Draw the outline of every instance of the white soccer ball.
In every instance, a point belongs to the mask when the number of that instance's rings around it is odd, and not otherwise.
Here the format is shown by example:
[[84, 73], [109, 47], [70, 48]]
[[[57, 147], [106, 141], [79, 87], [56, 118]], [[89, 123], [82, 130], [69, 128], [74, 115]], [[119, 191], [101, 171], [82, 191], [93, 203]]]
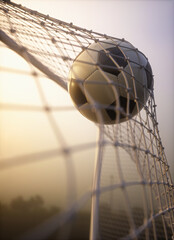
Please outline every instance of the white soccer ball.
[[97, 42], [92, 44], [81, 52], [76, 58], [73, 63], [69, 75], [69, 93], [77, 109], [87, 118], [97, 123], [108, 124], [112, 124], [125, 121], [136, 115], [143, 107], [145, 105], [150, 93], [153, 89], [153, 77], [151, 67], [145, 55], [139, 51], [128, 42], [126, 41], [120, 41], [118, 40], [113, 42], [109, 41]]

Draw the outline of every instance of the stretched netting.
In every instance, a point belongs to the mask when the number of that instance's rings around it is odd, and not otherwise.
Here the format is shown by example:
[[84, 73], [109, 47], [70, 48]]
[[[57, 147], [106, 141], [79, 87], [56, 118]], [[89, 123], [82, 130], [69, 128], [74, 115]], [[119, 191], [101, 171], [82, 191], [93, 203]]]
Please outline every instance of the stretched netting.
[[[2, 116], [7, 112], [40, 112], [47, 116], [48, 122], [57, 142], [54, 149], [42, 151], [38, 150], [25, 154], [5, 155], [1, 154], [0, 167], [1, 172], [12, 168], [17, 168], [39, 162], [41, 163], [49, 160], [53, 157], [57, 157], [58, 175], [58, 181], [66, 182], [65, 208], [36, 226], [24, 232], [16, 234], [15, 239], [88, 239], [167, 239], [171, 239], [174, 234], [174, 187], [170, 174], [169, 167], [159, 133], [156, 115], [156, 106], [152, 87], [149, 91], [146, 86], [142, 86], [148, 93], [148, 100], [141, 104], [142, 108], [140, 112], [137, 86], [131, 61], [124, 53], [116, 57], [113, 53], [104, 47], [107, 42], [121, 51], [120, 46], [126, 42], [124, 39], [119, 39], [84, 29], [29, 9], [14, 3], [0, 2], [1, 48], [8, 47], [21, 56], [27, 61], [30, 70], [28, 74], [35, 82], [41, 101], [41, 105], [37, 106], [20, 103], [8, 103], [1, 97], [0, 107]], [[68, 134], [63, 127], [64, 121], [60, 121], [60, 114], [57, 118], [56, 113], [63, 113], [65, 118], [73, 119], [67, 113], [72, 112], [77, 115], [75, 108], [62, 103], [56, 103], [53, 107], [47, 99], [41, 85], [43, 75], [57, 83], [54, 87], [61, 88], [68, 96], [68, 84], [70, 80], [69, 73], [74, 74], [73, 64], [76, 58], [80, 64], [89, 65], [96, 68], [106, 80], [104, 84], [111, 85], [117, 100], [118, 93], [111, 78], [106, 75], [106, 63], [97, 62], [93, 56], [93, 51], [102, 52], [102, 56], [107, 56], [112, 63], [112, 70], [122, 75], [126, 83], [124, 87], [127, 95], [127, 101], [123, 110], [119, 102], [105, 109], [115, 124], [106, 124], [100, 111], [96, 112], [97, 118], [95, 127], [98, 132], [98, 139], [87, 143], [81, 141], [77, 145], [74, 139], [76, 134], [72, 126], [73, 136], [69, 142], [65, 140]], [[94, 173], [92, 186], [89, 191], [85, 190], [82, 194], [78, 194], [77, 182], [82, 180], [77, 177], [79, 169], [85, 163], [83, 161], [91, 161]], [[91, 207], [90, 215], [84, 219], [80, 213], [87, 202]], [[91, 102], [86, 109], [92, 108], [92, 112], [103, 107], [97, 104], [89, 97]], [[129, 73], [119, 64], [119, 58], [125, 61], [129, 69]], [[60, 165], [64, 163], [64, 177], [59, 179]], [[1, 234], [2, 238], [7, 230], [3, 228], [4, 219], [2, 215], [1, 220]], [[88, 56], [85, 61], [77, 57], [85, 50]], [[90, 82], [90, 86], [96, 89], [96, 85], [103, 84], [94, 80]], [[84, 92], [81, 79], [77, 77], [77, 83], [82, 92]], [[131, 106], [135, 106], [137, 110], [136, 116], [131, 116]], [[132, 76], [132, 91], [127, 80], [128, 74]], [[16, 71], [9, 66], [9, 68], [2, 68], [2, 72]], [[95, 159], [90, 150], [95, 150]], [[16, 73], [25, 75], [25, 71], [20, 73], [17, 69]], [[126, 121], [119, 123], [123, 117]], [[88, 46], [95, 46], [94, 50]], [[83, 227], [88, 230], [83, 232]], [[80, 171], [86, 171], [82, 167]], [[145, 69], [148, 74], [152, 73]], [[86, 221], [86, 225], [81, 223]], [[130, 95], [134, 97], [133, 101]]]

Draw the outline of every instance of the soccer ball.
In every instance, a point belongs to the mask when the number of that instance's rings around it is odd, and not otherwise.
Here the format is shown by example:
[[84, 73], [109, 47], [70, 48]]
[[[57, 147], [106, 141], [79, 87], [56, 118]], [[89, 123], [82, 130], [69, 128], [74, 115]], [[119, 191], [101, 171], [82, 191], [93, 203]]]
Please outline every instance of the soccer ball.
[[110, 41], [96, 42], [90, 45], [79, 54], [74, 61], [70, 70], [69, 77], [69, 93], [77, 109], [87, 118], [97, 123], [108, 124], [113, 124], [125, 121], [136, 115], [143, 107], [145, 105], [150, 93], [153, 89], [153, 77], [151, 67], [146, 56], [128, 42], [126, 41], [117, 40], [113, 42]]

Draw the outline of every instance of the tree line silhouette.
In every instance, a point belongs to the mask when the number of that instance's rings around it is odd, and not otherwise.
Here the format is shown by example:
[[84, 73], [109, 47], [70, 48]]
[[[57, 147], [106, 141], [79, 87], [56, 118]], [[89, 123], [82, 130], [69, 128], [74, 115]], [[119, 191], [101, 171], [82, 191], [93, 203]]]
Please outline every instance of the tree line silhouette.
[[36, 195], [26, 200], [21, 196], [19, 196], [14, 199], [9, 203], [11, 204], [6, 204], [0, 203], [0, 239], [5, 240], [9, 240], [13, 239], [31, 228], [36, 226], [46, 219], [59, 211], [58, 207], [52, 206], [54, 207], [46, 208], [44, 205], [44, 201], [42, 197], [38, 195]]
[[[46, 207], [44, 201], [42, 197], [37, 195], [25, 200], [22, 196], [15, 197], [9, 204], [5, 204], [0, 202], [0, 240], [12, 240], [16, 239], [40, 224], [52, 216], [59, 213], [60, 209], [55, 206]], [[58, 239], [63, 240], [66, 231], [69, 231], [69, 236], [71, 240], [82, 240], [80, 239], [87, 240], [89, 237], [89, 231], [90, 213], [82, 212], [72, 217], [68, 223], [48, 238], [46, 240], [51, 240]], [[36, 238], [32, 240], [37, 240]]]
[[[0, 202], [0, 240], [14, 240], [26, 233], [28, 231], [39, 225], [52, 216], [59, 213], [61, 209], [55, 206], [46, 207], [43, 199], [40, 195], [36, 195], [28, 199], [25, 199], [21, 196], [16, 197], [8, 204], [4, 204]], [[124, 210], [113, 211], [108, 204], [100, 204], [99, 219], [99, 240], [108, 240], [108, 235], [114, 240], [119, 239], [129, 234], [130, 229], [130, 225], [126, 211]], [[83, 212], [81, 211], [76, 214], [70, 218], [70, 220], [50, 236], [46, 240], [89, 240], [90, 220], [90, 212]], [[135, 224], [137, 228], [142, 225], [143, 225], [144, 217], [143, 209], [137, 207], [132, 209], [132, 215]], [[161, 240], [165, 239], [165, 236], [162, 222], [161, 217], [155, 220], [157, 231], [157, 239]], [[152, 224], [149, 224], [149, 235], [150, 239], [154, 239]], [[145, 229], [138, 237], [139, 240], [145, 240], [146, 238]], [[172, 233], [170, 229], [166, 225], [169, 239], [172, 239]], [[36, 238], [31, 240], [37, 240]]]

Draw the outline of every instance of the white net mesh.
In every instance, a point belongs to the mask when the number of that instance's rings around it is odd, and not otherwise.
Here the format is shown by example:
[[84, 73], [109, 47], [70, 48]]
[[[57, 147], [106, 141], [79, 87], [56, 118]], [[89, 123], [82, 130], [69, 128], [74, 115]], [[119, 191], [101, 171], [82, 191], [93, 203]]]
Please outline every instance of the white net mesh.
[[[40, 148], [29, 152], [1, 153], [0, 167], [1, 171], [22, 166], [28, 166], [33, 163], [44, 162], [54, 158], [58, 165], [58, 176], [57, 181], [66, 183], [66, 189], [62, 190], [62, 196], [64, 193], [64, 209], [53, 216], [48, 218], [42, 223], [23, 232], [17, 232], [15, 237], [22, 239], [88, 239], [137, 239], [172, 239], [174, 232], [174, 188], [170, 174], [169, 168], [160, 137], [156, 115], [156, 106], [153, 91], [148, 89], [145, 85], [141, 87], [148, 92], [148, 100], [144, 103], [138, 100], [137, 82], [131, 60], [122, 52], [122, 57], [129, 67], [129, 72], [120, 67], [112, 53], [105, 49], [104, 45], [107, 41], [121, 51], [120, 45], [126, 41], [90, 31], [58, 20], [13, 3], [1, 2], [0, 14], [1, 34], [2, 47], [7, 46], [25, 59], [29, 65], [28, 73], [12, 68], [2, 68], [3, 73], [12, 71], [23, 75], [29, 75], [36, 85], [40, 98], [40, 105], [8, 102], [1, 97], [1, 116], [3, 117], [11, 112], [31, 115], [35, 112], [45, 115], [57, 143], [53, 144], [55, 148], [44, 150]], [[67, 118], [71, 120], [76, 112], [73, 107], [63, 103], [59, 96], [67, 94], [69, 79], [68, 75], [75, 59], [85, 50], [89, 56], [91, 61], [77, 60], [81, 64], [93, 65], [103, 75], [107, 83], [113, 89], [117, 89], [110, 78], [105, 74], [106, 70], [104, 65], [95, 61], [93, 51], [101, 52], [113, 63], [112, 67], [123, 76], [125, 83], [123, 87], [126, 92], [127, 100], [124, 110], [120, 104], [121, 99], [117, 104], [110, 106], [107, 110], [112, 118], [113, 110], [115, 125], [97, 124], [99, 133], [97, 141], [85, 142], [82, 138], [79, 144], [74, 139], [80, 128], [79, 124], [69, 126], [63, 119]], [[58, 84], [62, 88], [59, 93], [58, 102], [51, 104], [42, 85], [43, 73]], [[86, 169], [82, 167], [86, 159], [94, 171], [94, 177], [92, 189], [79, 192], [79, 182], [83, 181], [83, 173], [78, 173]], [[91, 213], [84, 217], [81, 212], [87, 202], [91, 206]], [[97, 122], [104, 123], [102, 112], [96, 110]], [[132, 100], [138, 112], [132, 119], [131, 112]], [[92, 98], [91, 103], [87, 108], [102, 109], [101, 104], [96, 106]], [[132, 78], [132, 94], [130, 90], [128, 80], [130, 74]], [[77, 77], [76, 81], [81, 89], [82, 77]], [[95, 43], [98, 48], [87, 48]], [[125, 122], [117, 123], [123, 118], [127, 118]], [[96, 86], [95, 78], [90, 84]], [[94, 147], [97, 154], [94, 162]], [[119, 91], [114, 90], [116, 99]], [[6, 139], [2, 133], [2, 142]], [[2, 226], [2, 238], [5, 231]], [[10, 234], [6, 238], [13, 239]], [[88, 177], [92, 179], [90, 171]], [[0, 221], [5, 222], [3, 216]], [[138, 111], [141, 105], [142, 110]], [[137, 53], [137, 49], [132, 49]], [[64, 171], [63, 176], [60, 171]], [[89, 179], [88, 186], [91, 183]], [[140, 68], [144, 67], [139, 64]]]

